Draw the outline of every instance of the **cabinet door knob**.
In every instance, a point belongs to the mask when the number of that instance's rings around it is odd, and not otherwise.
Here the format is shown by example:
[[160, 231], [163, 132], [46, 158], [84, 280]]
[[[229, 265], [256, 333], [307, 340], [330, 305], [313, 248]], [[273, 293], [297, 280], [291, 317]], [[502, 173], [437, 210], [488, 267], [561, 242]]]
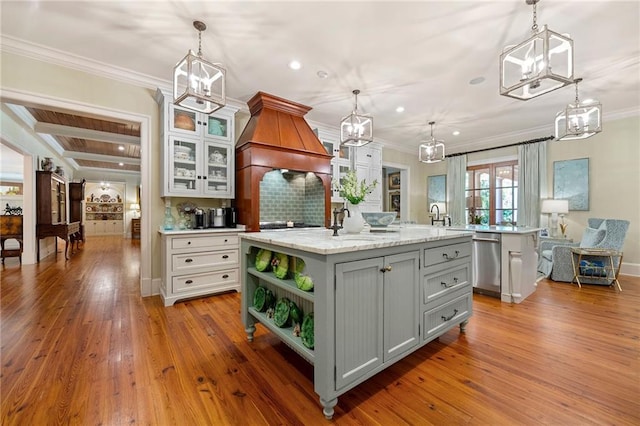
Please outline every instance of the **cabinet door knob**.
[[191, 241], [188, 241], [187, 244], [190, 245], [191, 243]]
[[392, 269], [393, 268], [389, 265], [385, 267], [380, 269], [380, 271], [384, 273], [385, 272], [391, 271]]

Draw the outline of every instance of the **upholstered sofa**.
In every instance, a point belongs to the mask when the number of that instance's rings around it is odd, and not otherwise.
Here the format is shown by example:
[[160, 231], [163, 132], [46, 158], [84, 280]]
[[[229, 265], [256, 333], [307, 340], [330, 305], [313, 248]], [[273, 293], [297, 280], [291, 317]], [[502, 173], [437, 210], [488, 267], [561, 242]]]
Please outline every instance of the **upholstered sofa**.
[[[623, 220], [590, 218], [580, 243], [571, 243], [561, 244], [557, 242], [542, 242], [539, 247], [538, 272], [554, 281], [572, 282], [574, 277], [571, 248], [574, 247], [622, 250], [625, 238], [629, 225], [629, 221]], [[580, 283], [609, 285], [611, 281], [599, 279], [580, 278]], [[597, 256], [589, 256], [582, 259], [589, 260], [598, 260]]]

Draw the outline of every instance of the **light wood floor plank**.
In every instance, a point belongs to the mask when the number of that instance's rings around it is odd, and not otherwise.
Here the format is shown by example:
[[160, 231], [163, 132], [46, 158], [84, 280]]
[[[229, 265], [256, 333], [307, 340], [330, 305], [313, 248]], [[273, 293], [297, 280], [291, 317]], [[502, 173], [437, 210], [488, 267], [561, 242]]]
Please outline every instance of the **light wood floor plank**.
[[450, 425], [569, 425], [640, 425], [640, 278], [621, 277], [623, 293], [609, 287], [540, 281], [537, 291], [518, 306], [480, 295], [474, 295], [474, 313], [464, 335], [455, 329], [340, 397], [333, 422], [325, 421], [313, 387], [313, 368], [259, 324], [253, 342], [248, 342], [240, 318], [240, 298], [236, 292], [180, 302], [166, 309], [158, 296], [143, 299], [139, 295], [139, 241], [108, 237], [93, 237], [67, 262], [60, 253], [33, 265], [21, 266], [10, 257], [1, 271], [0, 388], [2, 425], [78, 424], [221, 425]]

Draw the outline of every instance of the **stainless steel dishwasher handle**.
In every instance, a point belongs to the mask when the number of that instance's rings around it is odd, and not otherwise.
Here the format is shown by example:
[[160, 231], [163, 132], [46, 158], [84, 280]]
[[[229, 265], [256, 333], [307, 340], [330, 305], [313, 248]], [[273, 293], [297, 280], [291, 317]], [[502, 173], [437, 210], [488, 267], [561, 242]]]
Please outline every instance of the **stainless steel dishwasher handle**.
[[472, 238], [472, 241], [490, 242], [493, 243], [500, 243], [500, 241], [499, 239], [485, 238]]

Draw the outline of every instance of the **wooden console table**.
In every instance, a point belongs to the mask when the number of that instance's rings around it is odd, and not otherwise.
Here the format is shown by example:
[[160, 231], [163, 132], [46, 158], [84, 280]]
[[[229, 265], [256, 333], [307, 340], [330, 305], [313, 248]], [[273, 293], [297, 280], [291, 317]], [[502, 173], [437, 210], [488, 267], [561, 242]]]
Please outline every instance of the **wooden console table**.
[[[73, 223], [49, 224], [37, 225], [36, 229], [37, 245], [37, 258], [39, 263], [40, 257], [40, 250], [39, 243], [40, 239], [48, 237], [57, 237], [65, 240], [65, 259], [69, 260], [68, 252], [69, 242], [73, 243], [73, 242], [81, 239], [80, 230], [80, 222], [71, 222]], [[56, 256], [57, 254], [57, 241], [56, 243]]]
[[[0, 242], [2, 263], [4, 264], [5, 257], [19, 257], [20, 262], [21, 264], [21, 254], [23, 251], [23, 215], [4, 215], [0, 217]], [[5, 249], [5, 242], [10, 239], [14, 239], [18, 241], [19, 245], [19, 249]]]

